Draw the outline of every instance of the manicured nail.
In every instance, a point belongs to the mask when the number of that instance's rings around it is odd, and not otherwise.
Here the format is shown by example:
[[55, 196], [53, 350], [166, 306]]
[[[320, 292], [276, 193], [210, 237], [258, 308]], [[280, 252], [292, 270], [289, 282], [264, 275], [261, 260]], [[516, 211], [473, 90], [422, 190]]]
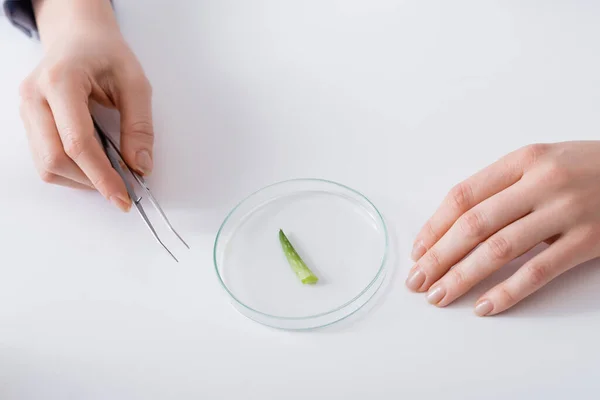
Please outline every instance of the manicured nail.
[[411, 290], [416, 291], [422, 286], [426, 279], [425, 275], [421, 270], [417, 269], [416, 270], [412, 272], [409, 276], [406, 281], [406, 286]]
[[423, 245], [423, 241], [419, 241], [414, 244], [411, 255], [412, 260], [415, 261], [419, 260], [426, 252], [427, 251], [425, 247]]
[[146, 150], [142, 150], [136, 153], [136, 160], [137, 168], [145, 175], [150, 174], [153, 168], [153, 161], [148, 151]]
[[446, 291], [444, 287], [440, 285], [440, 286], [435, 287], [430, 289], [426, 297], [427, 301], [431, 304], [437, 305], [444, 297], [446, 295]]
[[120, 209], [125, 212], [129, 212], [129, 211], [131, 207], [131, 201], [127, 198], [128, 199], [124, 199], [122, 196], [115, 195], [117, 196], [111, 196], [110, 199], [111, 203]]
[[493, 304], [488, 300], [483, 300], [479, 302], [478, 302], [475, 307], [475, 311], [476, 315], [481, 316], [485, 316], [489, 314], [493, 309]]

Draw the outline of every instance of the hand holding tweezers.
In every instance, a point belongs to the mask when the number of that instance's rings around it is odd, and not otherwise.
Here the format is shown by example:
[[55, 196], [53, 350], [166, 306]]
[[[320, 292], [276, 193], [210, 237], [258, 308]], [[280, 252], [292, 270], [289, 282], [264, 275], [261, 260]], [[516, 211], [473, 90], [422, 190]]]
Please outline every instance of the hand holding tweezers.
[[135, 207], [156, 240], [171, 256], [177, 262], [179, 261], [160, 238], [146, 214], [141, 203], [142, 197], [137, 195], [131, 183], [130, 177], [133, 177], [134, 181], [139, 185], [166, 225], [189, 250], [188, 245], [172, 226], [167, 217], [148, 187], [143, 177], [127, 165], [118, 147], [111, 137], [106, 133], [98, 123], [95, 118], [92, 117], [93, 122], [100, 139], [102, 145], [113, 167], [120, 176], [125, 184], [128, 193]]

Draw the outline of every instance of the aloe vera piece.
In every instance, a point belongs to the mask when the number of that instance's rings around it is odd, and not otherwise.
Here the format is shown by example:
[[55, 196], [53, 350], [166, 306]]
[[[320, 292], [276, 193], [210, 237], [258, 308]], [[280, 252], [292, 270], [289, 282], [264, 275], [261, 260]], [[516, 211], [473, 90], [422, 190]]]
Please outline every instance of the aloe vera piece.
[[298, 278], [303, 284], [315, 284], [318, 282], [318, 278], [307, 266], [295, 250], [283, 231], [280, 228], [279, 233], [279, 239], [284, 253], [291, 267], [291, 268]]

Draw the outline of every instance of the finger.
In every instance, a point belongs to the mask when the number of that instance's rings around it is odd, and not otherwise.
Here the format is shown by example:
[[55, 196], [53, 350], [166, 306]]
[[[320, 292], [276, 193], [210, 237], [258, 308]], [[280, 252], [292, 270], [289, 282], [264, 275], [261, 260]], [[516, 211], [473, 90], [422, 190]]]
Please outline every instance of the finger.
[[82, 88], [70, 83], [64, 83], [48, 91], [47, 96], [65, 152], [78, 166], [102, 195], [123, 211], [128, 211], [131, 206], [131, 201], [127, 193], [125, 185], [117, 172], [113, 169], [100, 144], [95, 138], [93, 125], [87, 101], [87, 94]]
[[478, 300], [475, 307], [476, 314], [481, 316], [498, 314], [510, 308], [526, 297], [538, 290], [559, 275], [576, 266], [593, 258], [589, 251], [588, 238], [574, 232], [563, 235], [552, 245], [525, 264], [514, 274], [505, 281], [491, 289]]
[[412, 257], [415, 262], [443, 236], [459, 217], [477, 204], [512, 185], [521, 179], [526, 168], [533, 163], [542, 153], [546, 151], [547, 145], [532, 145], [509, 154], [467, 179], [453, 188], [431, 218], [427, 221], [417, 236], [413, 246]]
[[151, 88], [145, 77], [141, 76], [124, 82], [120, 85], [117, 103], [121, 116], [121, 149], [124, 157], [127, 163], [140, 174], [145, 175], [150, 174], [153, 168], [153, 154], [154, 134], [152, 118], [151, 93]]
[[539, 210], [527, 215], [504, 228], [489, 238], [471, 254], [449, 271], [428, 290], [427, 299], [430, 303], [441, 307], [445, 307], [467, 292], [478, 283], [505, 265], [533, 248], [548, 238], [553, 236], [562, 229], [560, 221], [553, 217], [554, 213], [552, 210]]
[[25, 122], [27, 135], [36, 166], [40, 175], [47, 175], [42, 177], [45, 181], [49, 180], [56, 181], [56, 177], [65, 177], [69, 181], [77, 182], [81, 185], [93, 188], [92, 184], [76, 164], [65, 154], [50, 107], [44, 99], [40, 98], [36, 98], [25, 102], [22, 106], [22, 117]]
[[454, 265], [463, 258], [478, 245], [499, 230], [531, 212], [535, 200], [532, 196], [528, 196], [530, 183], [521, 181], [487, 199], [462, 215], [439, 241], [420, 259], [412, 270], [407, 282], [409, 289], [417, 291], [425, 291]]
[[72, 180], [63, 176], [56, 175], [48, 172], [44, 172], [46, 173], [41, 174], [42, 180], [47, 183], [60, 186], [83, 190], [93, 190], [94, 188], [90, 186], [79, 183]]

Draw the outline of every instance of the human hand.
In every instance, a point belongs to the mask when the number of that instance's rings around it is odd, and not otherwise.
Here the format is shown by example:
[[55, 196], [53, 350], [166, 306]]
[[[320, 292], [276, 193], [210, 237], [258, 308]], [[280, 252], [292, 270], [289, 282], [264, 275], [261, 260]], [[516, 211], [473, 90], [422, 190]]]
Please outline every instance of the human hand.
[[497, 314], [508, 309], [564, 272], [582, 263], [600, 256], [600, 141], [589, 141], [531, 145], [509, 154], [453, 188], [439, 208], [418, 234], [413, 250], [413, 258], [417, 262], [410, 272], [406, 284], [411, 290], [419, 292], [428, 291], [427, 298], [429, 302], [441, 307], [449, 305], [483, 279], [514, 259], [543, 242], [548, 242], [550, 246], [527, 262], [513, 275], [487, 292], [476, 302], [475, 311], [480, 316]]
[[89, 108], [89, 99], [94, 100], [107, 107], [117, 108], [121, 116], [121, 151], [127, 164], [143, 175], [150, 173], [152, 169], [153, 130], [151, 106], [151, 88], [139, 63], [120, 33], [109, 0], [41, 0], [34, 2], [37, 24], [46, 53], [41, 63], [21, 84], [21, 114], [36, 167], [42, 179], [47, 182], [77, 188], [94, 188], [123, 211], [128, 211], [132, 205], [123, 181], [111, 165], [96, 137]]

